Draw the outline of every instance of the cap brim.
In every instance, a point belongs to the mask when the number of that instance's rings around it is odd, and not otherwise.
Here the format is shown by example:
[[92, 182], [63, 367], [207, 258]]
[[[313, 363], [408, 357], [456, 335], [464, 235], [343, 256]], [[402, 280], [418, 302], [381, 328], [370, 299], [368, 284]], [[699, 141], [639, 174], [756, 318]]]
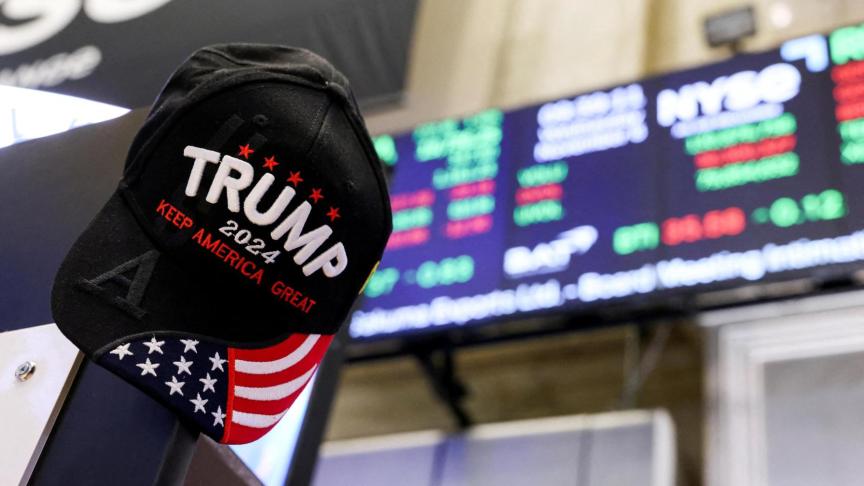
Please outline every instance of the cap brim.
[[254, 441], [274, 427], [310, 382], [332, 340], [332, 335], [296, 334], [276, 345], [258, 349], [239, 349], [169, 332], [158, 332], [124, 341], [98, 359], [99, 364], [169, 407], [183, 419], [217, 441], [230, 444], [240, 444]]

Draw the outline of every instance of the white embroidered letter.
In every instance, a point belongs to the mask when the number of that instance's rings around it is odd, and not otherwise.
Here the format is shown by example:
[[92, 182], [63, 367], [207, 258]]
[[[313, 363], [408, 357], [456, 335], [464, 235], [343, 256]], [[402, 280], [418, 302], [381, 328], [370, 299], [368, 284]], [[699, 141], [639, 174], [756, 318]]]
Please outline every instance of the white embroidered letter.
[[[254, 174], [254, 169], [251, 164], [231, 156], [225, 155], [222, 160], [205, 199], [212, 204], [217, 203], [224, 187], [227, 198], [227, 206], [230, 211], [236, 213], [240, 211], [239, 191], [245, 189], [251, 184]], [[236, 171], [240, 173], [240, 177], [228, 177], [232, 170]]]
[[293, 211], [271, 232], [271, 236], [274, 240], [278, 240], [288, 232], [288, 236], [284, 244], [284, 250], [289, 251], [302, 246], [301, 250], [296, 253], [293, 260], [299, 265], [304, 263], [329, 237], [333, 231], [328, 225], [321, 226], [305, 234], [302, 234], [303, 228], [310, 213], [311, 209], [311, 205], [305, 201]]
[[264, 194], [268, 191], [275, 179], [272, 174], [267, 173], [263, 175], [246, 198], [243, 205], [245, 214], [249, 221], [260, 226], [265, 226], [274, 223], [287, 207], [295, 194], [295, 192], [291, 187], [286, 185], [272, 205], [266, 212], [262, 213], [257, 208]]
[[189, 145], [184, 150], [184, 156], [195, 159], [185, 190], [185, 194], [190, 197], [196, 196], [203, 174], [206, 163], [219, 163], [220, 154], [217, 152]]
[[343, 244], [341, 242], [334, 245], [303, 267], [303, 271], [304, 275], [308, 276], [323, 267], [324, 274], [329, 278], [335, 277], [342, 273], [347, 266], [348, 260]]

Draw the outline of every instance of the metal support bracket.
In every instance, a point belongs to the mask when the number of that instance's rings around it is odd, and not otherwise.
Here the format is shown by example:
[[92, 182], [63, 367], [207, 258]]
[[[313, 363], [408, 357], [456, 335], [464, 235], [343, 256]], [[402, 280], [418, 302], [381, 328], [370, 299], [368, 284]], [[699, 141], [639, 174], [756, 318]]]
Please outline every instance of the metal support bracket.
[[439, 398], [446, 406], [453, 417], [459, 430], [462, 430], [472, 425], [473, 421], [462, 405], [462, 400], [467, 394], [466, 388], [457, 375], [453, 358], [453, 352], [450, 347], [416, 352], [415, 355], [425, 375]]

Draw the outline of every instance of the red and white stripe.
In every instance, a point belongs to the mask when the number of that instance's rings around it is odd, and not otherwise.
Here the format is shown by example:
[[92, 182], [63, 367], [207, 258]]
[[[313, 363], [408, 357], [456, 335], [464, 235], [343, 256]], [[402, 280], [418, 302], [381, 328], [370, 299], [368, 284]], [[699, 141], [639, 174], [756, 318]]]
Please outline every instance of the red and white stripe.
[[228, 348], [229, 374], [226, 426], [222, 442], [236, 444], [250, 442], [260, 437], [274, 427], [311, 379], [332, 340], [333, 335], [297, 334], [274, 346], [255, 350]]

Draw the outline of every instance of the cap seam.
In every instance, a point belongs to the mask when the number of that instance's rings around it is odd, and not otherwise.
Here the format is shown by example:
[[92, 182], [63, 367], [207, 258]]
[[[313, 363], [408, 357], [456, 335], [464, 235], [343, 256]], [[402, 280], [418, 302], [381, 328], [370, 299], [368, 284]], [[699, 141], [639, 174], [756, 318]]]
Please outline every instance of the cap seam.
[[[377, 256], [376, 261], [380, 261], [383, 255], [384, 248], [392, 231], [392, 211], [390, 205], [389, 197], [387, 197], [386, 183], [383, 179], [383, 173], [381, 172], [380, 161], [375, 151], [366, 142], [367, 137], [363, 137], [364, 133], [358, 133], [359, 130], [351, 110], [345, 110], [345, 116], [355, 136], [367, 156], [364, 157], [372, 170], [377, 182], [379, 194], [381, 198], [389, 219], [385, 223], [388, 229], [387, 234], [381, 241], [382, 250]], [[312, 145], [308, 148], [311, 151], [321, 134], [326, 116], [322, 117], [320, 126]], [[328, 105], [328, 114], [334, 103], [335, 102], [331, 101]], [[355, 304], [352, 302], [349, 309]], [[308, 154], [308, 150], [304, 155]]]
[[[254, 63], [243, 62], [234, 57], [209, 46], [202, 49], [202, 52], [206, 52], [231, 63], [235, 66], [248, 69], [252, 69], [268, 71], [275, 73], [293, 76], [299, 76], [306, 81], [312, 81], [300, 75], [300, 72], [296, 70], [280, 68], [279, 66], [267, 64], [261, 65]], [[323, 73], [316, 67], [309, 64], [304, 64], [303, 67], [308, 68], [315, 72], [320, 78], [318, 87], [326, 88], [330, 78], [336, 76], [328, 76]], [[334, 71], [336, 70], [331, 66]]]
[[325, 121], [333, 104], [332, 100], [327, 96], [327, 103], [320, 107], [319, 108], [315, 115], [320, 117], [318, 127], [307, 148], [303, 151], [302, 158], [305, 159], [317, 144], [322, 134]]
[[[387, 235], [382, 241], [385, 246], [392, 231], [392, 211], [387, 190], [387, 182], [383, 175], [380, 159], [374, 149], [368, 142], [369, 137], [367, 133], [358, 133], [360, 129], [355, 118], [350, 113], [347, 117], [356, 137], [366, 153], [366, 158], [372, 169], [378, 183], [379, 193], [383, 202], [386, 211], [391, 219], [386, 223], [388, 228]], [[384, 250], [383, 248], [377, 259], [380, 260], [383, 255]]]

